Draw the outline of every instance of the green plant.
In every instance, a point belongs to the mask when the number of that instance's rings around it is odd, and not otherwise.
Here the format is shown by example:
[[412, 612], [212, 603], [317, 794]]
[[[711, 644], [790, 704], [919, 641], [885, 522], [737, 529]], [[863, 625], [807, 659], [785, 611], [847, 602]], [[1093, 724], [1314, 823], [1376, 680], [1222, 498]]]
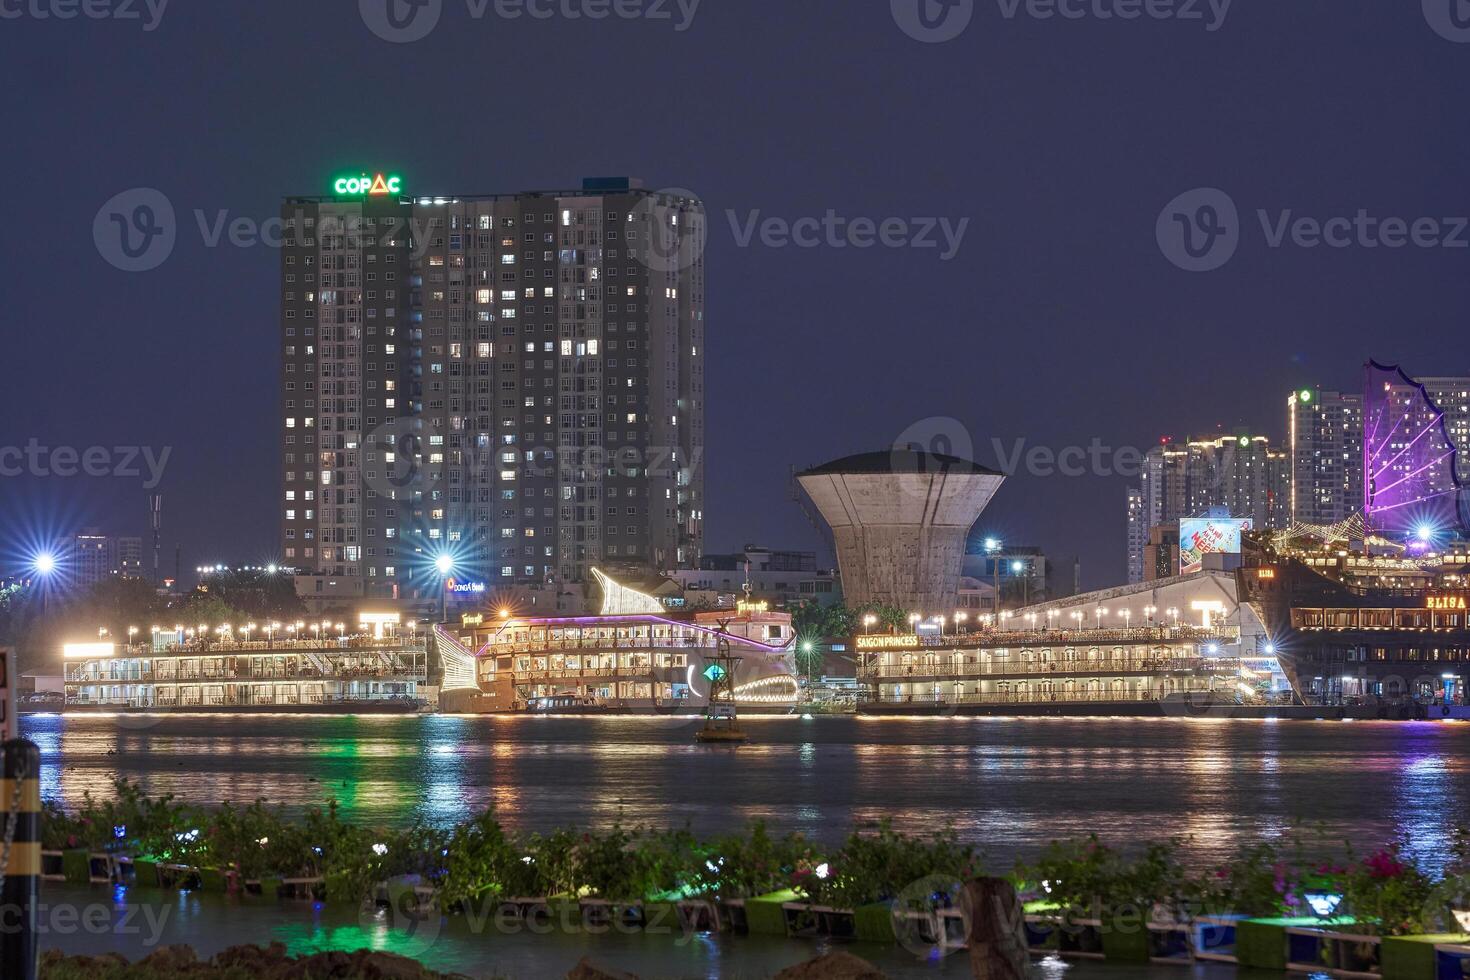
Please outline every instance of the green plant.
[[840, 849], [818, 865], [798, 869], [797, 884], [818, 904], [854, 909], [862, 905], [891, 900], [912, 884], [936, 877], [952, 879], [949, 884], [924, 889], [925, 901], [940, 888], [938, 902], [958, 899], [957, 891], [964, 881], [978, 873], [979, 863], [972, 846], [960, 844], [952, 829], [922, 837], [907, 836], [894, 830], [890, 821], [883, 820], [873, 834], [852, 833]]
[[1434, 902], [1435, 883], [1413, 863], [1404, 859], [1401, 843], [1394, 843], [1349, 867], [1344, 879], [1343, 896], [1346, 907], [1357, 920], [1355, 930], [1371, 935], [1394, 936], [1426, 933], [1440, 925]]

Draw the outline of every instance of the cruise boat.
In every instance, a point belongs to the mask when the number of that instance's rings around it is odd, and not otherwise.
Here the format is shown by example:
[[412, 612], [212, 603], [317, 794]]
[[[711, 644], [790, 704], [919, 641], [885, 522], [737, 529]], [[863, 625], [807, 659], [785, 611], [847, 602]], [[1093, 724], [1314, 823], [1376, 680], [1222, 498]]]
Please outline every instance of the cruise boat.
[[1312, 555], [1260, 552], [1239, 573], [1241, 598], [1255, 607], [1271, 635], [1280, 665], [1303, 704], [1357, 709], [1365, 717], [1406, 718], [1467, 717], [1465, 686], [1470, 673], [1470, 555], [1453, 554], [1409, 558], [1342, 551]]
[[715, 663], [723, 647], [734, 660], [734, 695], [740, 712], [790, 712], [800, 695], [791, 660], [794, 637], [790, 614], [771, 610], [767, 603], [742, 600], [735, 608], [680, 615], [668, 613], [660, 602], [594, 572], [604, 594], [599, 615], [568, 617], [522, 617], [497, 610], [463, 616], [461, 624], [436, 626], [434, 636], [445, 673], [441, 710], [466, 713], [529, 712], [564, 714], [651, 713], [694, 714], [706, 711], [711, 682], [723, 668]]
[[228, 713], [293, 712], [357, 714], [412, 713], [424, 709], [430, 697], [426, 635], [414, 628], [399, 629], [397, 613], [365, 614], [351, 633], [345, 623], [305, 623], [154, 629], [145, 641], [71, 643], [64, 646], [64, 712], [181, 712]]
[[987, 629], [953, 635], [912, 633], [859, 635], [852, 640], [860, 659], [858, 678], [867, 690], [858, 707], [865, 714], [1039, 715], [1161, 715], [1237, 701], [1242, 664], [1238, 658], [1219, 654], [1239, 642], [1239, 627], [1221, 623], [1206, 625], [1153, 625], [1065, 629]]

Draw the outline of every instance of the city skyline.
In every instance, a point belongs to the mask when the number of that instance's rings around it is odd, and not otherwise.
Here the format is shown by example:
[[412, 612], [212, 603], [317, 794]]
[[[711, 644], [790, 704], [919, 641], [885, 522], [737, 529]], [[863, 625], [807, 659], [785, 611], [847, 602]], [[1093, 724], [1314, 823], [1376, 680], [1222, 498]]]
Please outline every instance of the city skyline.
[[[707, 203], [711, 346], [707, 548], [725, 552], [753, 539], [778, 547], [817, 547], [820, 539], [790, 500], [790, 471], [885, 445], [924, 419], [957, 419], [992, 467], [991, 438], [1059, 450], [1098, 441], [1147, 449], [1159, 436], [1247, 428], [1279, 438], [1280, 398], [1307, 385], [1352, 389], [1365, 356], [1427, 374], [1451, 352], [1448, 374], [1470, 300], [1457, 249], [1277, 248], [1261, 237], [1257, 217], [1453, 214], [1460, 181], [1442, 162], [1461, 158], [1470, 135], [1442, 124], [1464, 51], [1433, 33], [1418, 10], [1367, 9], [1349, 25], [1311, 4], [1270, 12], [1236, 11], [1216, 34], [1163, 23], [1005, 21], [990, 12], [949, 43], [928, 46], [904, 34], [882, 3], [840, 19], [816, 8], [706, 6], [684, 32], [650, 22], [464, 22], [462, 11], [405, 48], [463, 91], [514, 90], [517, 63], [572, 58], [574, 73], [549, 77], [536, 107], [513, 103], [494, 132], [471, 126], [452, 155], [433, 134], [459, 126], [458, 106], [426, 104], [402, 85], [362, 85], [398, 47], [373, 34], [352, 6], [279, 11], [174, 10], [150, 33], [110, 23], [22, 22], [29, 39], [6, 64], [18, 84], [60, 56], [127, 64], [131, 85], [76, 106], [65, 91], [38, 91], [18, 107], [14, 161], [28, 188], [11, 203], [18, 227], [47, 229], [47, 252], [5, 242], [14, 306], [33, 322], [14, 337], [13, 357], [31, 364], [64, 357], [88, 395], [61, 399], [44, 371], [15, 378], [4, 445], [175, 447], [165, 471], [164, 566], [182, 541], [184, 563], [279, 560], [272, 483], [276, 411], [260, 384], [277, 362], [279, 251], [230, 232], [277, 218], [282, 194], [309, 193], [362, 166], [389, 168], [423, 193], [574, 185], [584, 174], [641, 174], [652, 188], [685, 186]], [[987, 513], [1001, 535], [1080, 555], [1093, 585], [1122, 575], [1117, 513], [1128, 479], [1017, 477]], [[205, 69], [210, 48], [240, 44], [323, 65], [310, 98], [345, 112], [325, 125], [306, 112], [284, 113], [268, 141], [254, 127], [216, 127], [212, 140], [178, 141], [177, 119], [250, 118], [261, 98], [290, 106], [301, 94], [292, 81], [253, 66], [250, 82], [218, 91], [175, 84]], [[145, 534], [145, 476], [91, 481], [20, 477], [11, 482], [16, 523], [65, 535], [84, 525]], [[1250, 233], [1224, 268], [1183, 272], [1158, 253], [1154, 220], [1180, 191], [1215, 184], [1232, 196]], [[156, 189], [176, 215], [173, 251], [156, 269], [124, 272], [99, 254], [92, 223], [110, 199], [135, 187]], [[577, 133], [548, 126], [544, 105], [577, 104], [593, 79], [613, 79], [648, 111], [596, 115]], [[822, 226], [830, 209], [848, 226], [901, 218], [938, 247], [832, 246]], [[840, 95], [815, 81], [848, 74], [851, 50], [882, 50], [900, 73], [927, 72], [946, 99], [870, 77], [850, 78]], [[1360, 56], [1365, 35], [1413, 60], [1423, 98], [1390, 105], [1381, 96], [1401, 80], [1379, 59]], [[1318, 62], [1259, 57], [1244, 78], [1216, 50], [1265, 51], [1287, 36]], [[1146, 90], [1159, 100], [1146, 112], [1093, 85], [1102, 51], [1123, 92]], [[717, 76], [694, 105], [666, 81], [669, 72], [705, 72]], [[73, 269], [98, 284], [80, 315], [65, 307]], [[624, 58], [610, 36], [657, 46], [658, 64]], [[754, 168], [748, 137], [796, 149]], [[1307, 121], [1273, 95], [1287, 89], [1321, 108]], [[902, 152], [875, 152], [867, 133], [876, 117]], [[1025, 113], [996, 81], [1010, 78], [1032, 85]], [[835, 137], [811, 138], [811, 112], [832, 117]], [[81, 166], [96, 142], [108, 145], [108, 167]], [[939, 219], [965, 234], [951, 257]], [[1256, 146], [1310, 147], [1265, 161]], [[766, 52], [761, 71], [748, 71], [749, 51]], [[410, 133], [382, 123], [418, 119]], [[1061, 67], [1037, 75], [1036, 58]]]

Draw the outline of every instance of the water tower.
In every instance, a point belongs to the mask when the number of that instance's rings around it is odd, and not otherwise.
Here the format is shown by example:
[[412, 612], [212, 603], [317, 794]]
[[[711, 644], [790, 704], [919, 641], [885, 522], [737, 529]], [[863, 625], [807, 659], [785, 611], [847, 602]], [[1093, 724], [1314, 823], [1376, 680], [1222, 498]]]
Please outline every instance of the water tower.
[[1005, 476], [966, 459], [918, 450], [890, 450], [849, 456], [797, 474], [798, 482], [832, 530], [846, 603], [853, 608], [874, 600], [926, 615], [951, 614], [955, 609], [967, 534], [1002, 482]]

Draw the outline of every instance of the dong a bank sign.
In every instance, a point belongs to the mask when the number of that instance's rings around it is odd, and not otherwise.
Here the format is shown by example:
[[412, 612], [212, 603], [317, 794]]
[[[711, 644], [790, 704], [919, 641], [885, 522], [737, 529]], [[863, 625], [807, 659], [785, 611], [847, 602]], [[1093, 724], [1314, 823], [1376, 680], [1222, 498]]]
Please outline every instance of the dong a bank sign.
[[401, 176], [379, 173], [372, 175], [364, 173], [359, 175], [346, 175], [337, 177], [333, 182], [332, 189], [335, 195], [342, 197], [386, 196], [402, 193]]
[[486, 583], [479, 581], [473, 581], [450, 579], [445, 581], [445, 590], [452, 595], [483, 595], [486, 591]]

